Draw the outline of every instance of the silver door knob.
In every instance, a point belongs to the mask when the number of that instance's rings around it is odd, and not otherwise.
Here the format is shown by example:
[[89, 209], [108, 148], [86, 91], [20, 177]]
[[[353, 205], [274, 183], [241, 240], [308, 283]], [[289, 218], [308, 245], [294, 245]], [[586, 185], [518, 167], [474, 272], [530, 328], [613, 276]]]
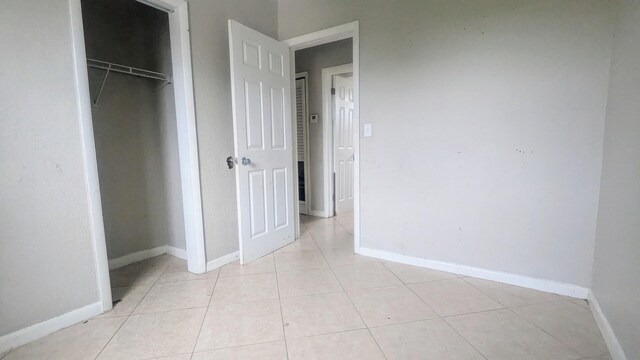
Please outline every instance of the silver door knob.
[[246, 166], [251, 164], [251, 160], [249, 158], [243, 157], [241, 160], [242, 165]]

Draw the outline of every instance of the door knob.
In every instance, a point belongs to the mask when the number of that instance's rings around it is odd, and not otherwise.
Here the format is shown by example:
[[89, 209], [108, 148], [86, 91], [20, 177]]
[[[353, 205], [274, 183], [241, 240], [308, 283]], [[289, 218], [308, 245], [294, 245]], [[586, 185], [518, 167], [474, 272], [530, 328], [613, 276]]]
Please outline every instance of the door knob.
[[241, 160], [242, 165], [246, 166], [251, 164], [251, 160], [249, 158], [243, 157]]
[[229, 156], [228, 158], [227, 156], [226, 162], [229, 169], [233, 169], [236, 162], [236, 161], [233, 157]]

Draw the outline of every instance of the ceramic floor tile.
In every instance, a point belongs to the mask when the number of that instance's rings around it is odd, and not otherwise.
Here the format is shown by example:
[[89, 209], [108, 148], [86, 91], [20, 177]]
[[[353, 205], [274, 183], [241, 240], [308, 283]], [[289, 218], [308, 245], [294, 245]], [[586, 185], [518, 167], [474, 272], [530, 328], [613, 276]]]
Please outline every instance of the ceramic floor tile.
[[318, 250], [318, 246], [313, 239], [310, 234], [306, 233], [308, 234], [303, 235], [298, 239], [290, 244], [276, 251], [275, 254], [287, 252], [303, 251], [314, 250]]
[[374, 327], [392, 324], [437, 318], [437, 314], [432, 310], [418, 297], [408, 288], [404, 285], [395, 286], [353, 290], [349, 291], [348, 294], [359, 313], [368, 327]]
[[152, 358], [148, 360], [190, 360], [192, 354], [184, 354], [182, 355], [178, 355], [163, 357]]
[[588, 301], [584, 299], [580, 299], [568, 297], [564, 297], [565, 299], [570, 301], [578, 305], [587, 309], [591, 309], [590, 308]]
[[493, 360], [529, 360], [552, 359], [557, 360], [580, 359], [581, 356], [562, 343], [511, 311], [506, 309], [463, 315], [445, 319], [452, 327], [486, 357]]
[[439, 315], [443, 317], [484, 311], [503, 308], [503, 306], [475, 288], [460, 279], [433, 281], [407, 285], [422, 299]]
[[240, 265], [239, 260], [221, 267], [219, 277], [247, 275], [270, 273], [276, 272], [275, 271], [274, 259], [273, 254], [270, 254], [245, 265]]
[[334, 270], [340, 282], [346, 290], [387, 286], [394, 285], [401, 285], [402, 283], [392, 272], [379, 262], [370, 262], [372, 263], [367, 263], [335, 268]]
[[352, 247], [351, 246], [347, 247], [341, 247], [337, 248], [323, 249], [322, 252], [331, 267], [340, 267], [360, 264], [367, 263], [379, 263], [379, 260], [375, 258], [355, 254]]
[[98, 359], [102, 360], [111, 359], [142, 359], [190, 353], [193, 349], [197, 339], [206, 310], [202, 308], [130, 316], [102, 352]]
[[514, 307], [548, 302], [561, 301], [562, 297], [555, 294], [548, 293], [525, 288], [471, 277], [468, 277], [463, 280], [502, 304], [507, 307]]
[[350, 300], [344, 292], [281, 299], [283, 320], [285, 325], [286, 338], [291, 338], [324, 334], [342, 331], [360, 329], [366, 327]]
[[559, 302], [547, 303], [511, 309], [524, 318], [533, 323], [571, 348], [584, 357], [590, 357], [608, 354], [608, 350], [591, 311], [569, 301], [561, 301]]
[[194, 280], [175, 282], [159, 282], [155, 284], [134, 311], [134, 314], [139, 314], [192, 308], [207, 307], [211, 298], [215, 284], [215, 279], [205, 279], [203, 280]]
[[113, 306], [112, 310], [98, 316], [97, 318], [113, 317], [130, 315], [149, 290], [148, 288], [143, 286], [144, 287], [122, 287], [112, 288], [112, 298], [114, 301], [119, 299], [120, 301]]
[[3, 359], [12, 360], [25, 359], [48, 359], [55, 360], [94, 359], [109, 341], [126, 319], [126, 317], [116, 317], [118, 318], [95, 319], [90, 320], [85, 323], [80, 323], [54, 333], [28, 344], [15, 349], [10, 352]]
[[110, 271], [110, 281], [112, 287], [139, 286], [150, 286], [154, 284], [170, 264], [171, 258], [167, 255], [162, 255], [116, 269]]
[[384, 358], [377, 345], [367, 330], [352, 331], [323, 335], [291, 339], [287, 341], [288, 352], [290, 360], [323, 360], [327, 359], [338, 360], [367, 360], [384, 359]]
[[319, 249], [349, 248], [353, 249], [354, 245], [353, 235], [343, 230], [338, 234], [330, 234], [324, 235], [316, 234], [312, 232], [313, 237]]
[[219, 269], [215, 269], [211, 271], [207, 272], [203, 274], [194, 274], [189, 272], [187, 268], [187, 261], [180, 259], [176, 259], [169, 265], [165, 271], [158, 280], [160, 282], [175, 281], [198, 280], [214, 278], [218, 276]]
[[239, 303], [263, 300], [278, 299], [278, 290], [275, 273], [261, 274], [219, 278], [216, 285], [211, 302], [213, 304], [223, 304]]
[[458, 276], [454, 274], [420, 267], [392, 262], [383, 262], [384, 265], [406, 284], [430, 281], [450, 279], [454, 279]]
[[336, 292], [341, 292], [343, 289], [339, 282], [331, 270], [327, 268], [311, 269], [297, 270], [278, 273], [278, 281], [279, 293], [281, 298], [309, 295]]
[[287, 360], [287, 351], [284, 341], [266, 343], [229, 348], [205, 352], [199, 352], [194, 354], [191, 360]]
[[418, 360], [427, 359], [450, 360], [484, 360], [483, 356], [470, 345], [447, 324], [442, 320], [436, 319], [403, 324], [385, 326], [371, 329], [373, 336], [388, 360]]
[[318, 268], [328, 268], [328, 265], [320, 251], [316, 250], [317, 251], [310, 251], [290, 252], [275, 254], [276, 271], [287, 271]]
[[267, 300], [237, 304], [219, 305], [211, 304], [201, 330], [196, 347], [196, 352], [260, 343], [284, 340], [283, 327], [279, 300]]

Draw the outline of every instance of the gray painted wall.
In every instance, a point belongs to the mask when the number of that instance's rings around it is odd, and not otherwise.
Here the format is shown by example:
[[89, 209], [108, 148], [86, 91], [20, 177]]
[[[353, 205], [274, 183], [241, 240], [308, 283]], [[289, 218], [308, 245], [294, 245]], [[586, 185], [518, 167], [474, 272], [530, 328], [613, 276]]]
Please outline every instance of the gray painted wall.
[[91, 240], [86, 185], [84, 180], [79, 118], [75, 90], [69, 6], [68, 0], [25, 0], [21, 1], [3, 1], [0, 16], [0, 118], [0, 336], [99, 301], [93, 251]]
[[296, 72], [308, 72], [308, 97], [309, 101], [308, 114], [319, 114], [320, 122], [312, 124], [308, 124], [311, 190], [311, 210], [323, 212], [327, 206], [324, 202], [324, 179], [323, 126], [323, 122], [329, 120], [324, 117], [322, 106], [322, 78], [321, 73], [323, 68], [352, 63], [352, 39], [347, 39], [335, 42], [302, 50], [296, 52]]
[[275, 0], [189, 0], [190, 18], [190, 28], [199, 154], [207, 262], [238, 250], [237, 212], [234, 171], [226, 168], [225, 158], [233, 154], [233, 124], [231, 102], [227, 20], [231, 18], [272, 37], [277, 38], [277, 4]]
[[[92, 111], [108, 254], [110, 259], [135, 252], [169, 244], [185, 250], [184, 226], [181, 194], [176, 121], [173, 86], [154, 80], [113, 73], [108, 78], [97, 107], [93, 107]], [[171, 74], [171, 59], [168, 18], [165, 13], [131, 0], [93, 0], [82, 2], [87, 57]], [[96, 98], [105, 74], [103, 70], [89, 69], [89, 77], [92, 100]]]
[[615, 39], [610, 82], [604, 142], [604, 152], [602, 182], [600, 194], [592, 290], [625, 351], [627, 359], [640, 359], [640, 288], [638, 276], [640, 272], [640, 164], [638, 157], [640, 150], [640, 66], [640, 2], [627, 0], [622, 2]]
[[280, 40], [360, 19], [361, 123], [373, 123], [373, 137], [361, 139], [361, 214], [362, 246], [380, 250], [586, 286], [590, 286], [601, 167], [605, 109], [613, 30], [610, 3], [597, 0], [551, 1], [499, 0], [414, 1], [358, 0], [278, 0]]

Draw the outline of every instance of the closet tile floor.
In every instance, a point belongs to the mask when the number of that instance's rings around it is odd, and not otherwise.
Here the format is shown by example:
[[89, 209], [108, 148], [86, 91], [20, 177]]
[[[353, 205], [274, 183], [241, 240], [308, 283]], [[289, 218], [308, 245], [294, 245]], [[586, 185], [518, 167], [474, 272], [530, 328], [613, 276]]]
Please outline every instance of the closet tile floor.
[[353, 220], [350, 215], [328, 219], [302, 217], [302, 239], [244, 267], [236, 262], [202, 275], [188, 274], [185, 261], [167, 254], [111, 271], [114, 298], [123, 299], [111, 311], [0, 355], [1, 360], [28, 359], [154, 359], [177, 360], [236, 359], [503, 359], [577, 359], [610, 360], [605, 344], [592, 316], [587, 302], [509, 285], [354, 255], [352, 249]]

